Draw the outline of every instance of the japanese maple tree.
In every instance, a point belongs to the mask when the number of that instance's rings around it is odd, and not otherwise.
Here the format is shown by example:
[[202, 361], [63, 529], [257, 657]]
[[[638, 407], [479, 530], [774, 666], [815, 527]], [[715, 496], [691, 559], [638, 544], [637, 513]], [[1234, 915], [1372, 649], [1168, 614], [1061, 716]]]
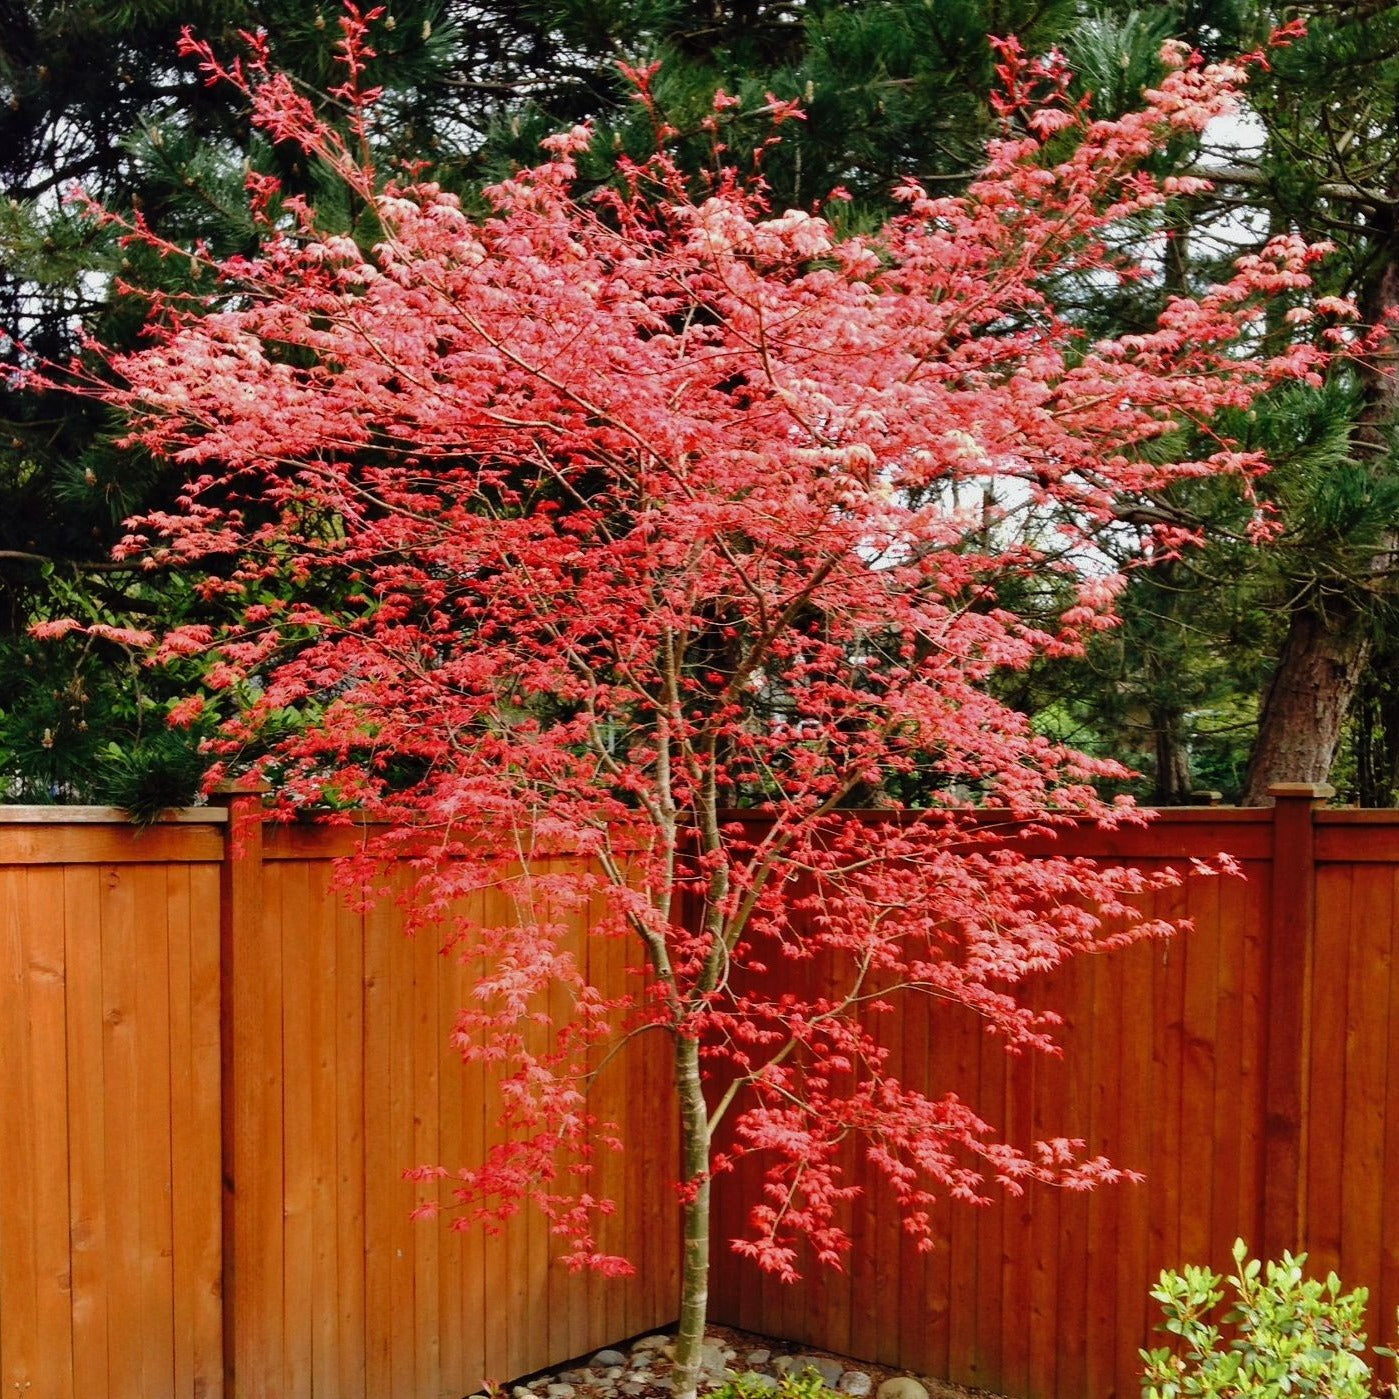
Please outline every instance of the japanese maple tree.
[[[1070, 957], [1166, 930], [1132, 911], [1143, 874], [1015, 852], [1014, 825], [1140, 819], [1094, 794], [1115, 768], [1045, 739], [987, 688], [995, 674], [1076, 650], [1089, 631], [1111, 624], [1115, 586], [1091, 540], [1184, 476], [1262, 469], [1223, 439], [1201, 460], [1165, 461], [1159, 444], [1180, 423], [1199, 431], [1281, 379], [1318, 374], [1320, 350], [1268, 340], [1264, 308], [1305, 288], [1313, 248], [1283, 237], [1202, 298], [1172, 300], [1152, 329], [1091, 341], [1057, 307], [1058, 290], [1091, 280], [1155, 275], [1119, 251], [1174, 188], [1142, 169], [1155, 150], [1226, 109], [1240, 72], [1180, 61], [1139, 113], [1105, 124], [1067, 98], [1064, 73], [1003, 46], [1001, 123], [983, 175], [958, 198], [904, 186], [901, 213], [875, 236], [840, 236], [820, 213], [769, 210], [757, 184], [723, 169], [724, 95], [715, 98], [716, 173], [700, 190], [661, 152], [603, 189], [579, 189], [574, 164], [588, 130], [553, 137], [543, 163], [495, 186], [479, 219], [433, 183], [374, 171], [369, 143], [328, 130], [254, 39], [250, 58], [227, 67], [192, 40], [212, 80], [241, 84], [272, 139], [297, 142], [348, 186], [373, 233], [341, 235], [264, 179], [250, 185], [264, 237], [257, 255], [210, 263], [206, 299], [155, 301], [144, 349], [112, 355], [86, 386], [126, 414], [131, 442], [188, 474], [179, 510], [134, 523], [125, 551], [209, 568], [205, 586], [238, 614], [226, 631], [188, 626], [158, 639], [160, 658], [200, 657], [206, 683], [173, 717], [216, 711], [226, 761], [257, 750], [286, 807], [365, 813], [388, 826], [365, 857], [411, 860], [420, 917], [443, 919], [487, 968], [457, 1027], [462, 1053], [509, 1064], [504, 1100], [511, 1141], [456, 1170], [427, 1169], [466, 1225], [531, 1202], [547, 1211], [580, 1266], [626, 1269], [596, 1248], [586, 1174], [594, 1139], [609, 1135], [587, 1102], [602, 1039], [646, 1030], [670, 1038], [682, 1146], [684, 1259], [675, 1392], [695, 1394], [706, 1305], [710, 1181], [717, 1166], [760, 1156], [766, 1181], [738, 1250], [792, 1278], [804, 1247], [826, 1264], [843, 1255], [841, 1145], [860, 1138], [923, 1243], [938, 1193], [972, 1201], [1035, 1178], [1084, 1189], [1118, 1172], [1062, 1140], [1016, 1150], [967, 1103], [897, 1080], [870, 1023], [901, 996], [932, 995], [969, 1006], [1013, 1049], [1052, 1049], [1053, 1023], [1016, 999], [1021, 979]], [[637, 939], [650, 971], [625, 1009], [604, 999], [559, 946], [564, 910], [592, 906], [594, 936]], [[372, 17], [346, 12], [342, 98], [362, 126], [374, 98], [358, 85]], [[523, 914], [514, 926], [463, 927], [461, 896], [507, 878]], [[785, 989], [787, 959], [820, 956], [846, 968], [844, 989], [804, 1002]], [[535, 1022], [560, 982], [573, 1012], [541, 1050]]]

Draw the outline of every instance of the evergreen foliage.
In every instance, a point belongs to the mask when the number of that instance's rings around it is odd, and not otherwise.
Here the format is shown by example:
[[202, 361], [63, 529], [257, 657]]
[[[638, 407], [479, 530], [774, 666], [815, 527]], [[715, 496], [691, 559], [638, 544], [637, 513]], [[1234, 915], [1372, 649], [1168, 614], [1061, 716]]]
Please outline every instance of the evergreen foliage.
[[[875, 228], [889, 213], [892, 186], [911, 173], [942, 193], [963, 187], [988, 129], [992, 33], [1017, 33], [1031, 52], [1061, 47], [1098, 115], [1115, 117], [1161, 76], [1160, 41], [1173, 34], [1217, 57], [1264, 44], [1274, 26], [1302, 13], [1310, 32], [1271, 51], [1247, 98], [1258, 133], [1172, 147], [1160, 160], [1216, 173], [1216, 192], [1179, 198], [1136, 231], [1143, 247], [1165, 235], [1164, 282], [1060, 289], [1060, 304], [1105, 335], [1150, 324], [1167, 295], [1206, 287], [1248, 242], [1288, 228], [1337, 243], [1327, 290], [1355, 294], [1371, 317], [1383, 313], [1399, 273], [1399, 5], [1367, 0], [1282, 6], [1254, 0], [1191, 0], [1151, 7], [1111, 0], [780, 0], [406, 0], [392, 5], [366, 79], [386, 88], [371, 137], [382, 166], [413, 158], [470, 201], [482, 184], [535, 159], [542, 136], [586, 117], [598, 130], [581, 166], [604, 182], [619, 151], [645, 152], [654, 138], [653, 117], [635, 102], [617, 63], [659, 64], [653, 94], [682, 166], [699, 173], [713, 162], [705, 119], [716, 87], [740, 100], [725, 131], [726, 158], [763, 172], [775, 208], [806, 206], [816, 192], [841, 184], [853, 198], [829, 211], [842, 229]], [[1232, 488], [1203, 482], [1177, 486], [1159, 510], [1206, 538], [1205, 550], [1135, 573], [1122, 601], [1123, 623], [1081, 666], [1018, 679], [1014, 696], [1048, 730], [1070, 724], [1089, 746], [1140, 765], [1139, 793], [1172, 802], [1212, 788], [1234, 800], [1242, 790], [1260, 702], [1299, 616], [1352, 638], [1360, 678], [1354, 721], [1342, 740], [1337, 782], [1367, 803], [1392, 802], [1399, 791], [1399, 647], [1390, 642], [1391, 558], [1399, 510], [1391, 462], [1392, 409], [1378, 378], [1352, 377], [1314, 397], [1272, 395], [1245, 434], [1279, 463], [1261, 490], [1279, 512], [1279, 543], [1259, 552], [1239, 534], [1248, 507]], [[330, 115], [337, 6], [330, 0], [136, 0], [99, 6], [8, 0], [0, 23], [0, 325], [23, 335], [27, 350], [0, 339], [6, 362], [67, 356], [83, 321], [108, 344], [131, 343], [146, 302], [116, 294], [120, 280], [180, 289], [188, 266], [115, 241], [60, 198], [75, 178], [112, 209], [137, 209], [177, 245], [203, 239], [216, 254], [255, 246], [242, 189], [247, 169], [269, 172], [330, 214], [337, 191], [311, 161], [256, 134], [236, 99], [206, 85], [173, 48], [182, 22], [227, 50], [240, 29], [267, 29], [278, 61]], [[158, 614], [185, 621], [207, 601], [181, 594], [168, 576], [112, 569], [107, 554], [128, 515], [171, 499], [177, 483], [133, 451], [112, 446], [119, 426], [98, 409], [7, 393], [0, 419], [0, 799], [101, 799], [104, 769], [92, 754], [140, 747], [152, 714], [176, 697], [145, 676], [139, 702], [107, 691], [130, 684], [127, 666], [75, 652], [36, 653], [25, 628], [70, 610], [74, 591], [113, 626]], [[766, 142], [772, 101], [801, 104], [778, 147]], [[1124, 525], [1122, 552], [1140, 547], [1141, 531]], [[350, 230], [361, 212], [345, 206], [338, 215]], [[58, 724], [61, 694], [73, 723]]]

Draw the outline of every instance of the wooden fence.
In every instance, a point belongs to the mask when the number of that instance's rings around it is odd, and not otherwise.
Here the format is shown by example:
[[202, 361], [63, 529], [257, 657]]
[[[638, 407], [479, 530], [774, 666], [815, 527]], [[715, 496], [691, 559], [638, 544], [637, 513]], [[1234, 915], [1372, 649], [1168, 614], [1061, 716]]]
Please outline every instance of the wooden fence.
[[[1224, 1270], [1236, 1235], [1270, 1255], [1305, 1247], [1315, 1268], [1371, 1289], [1370, 1334], [1393, 1343], [1399, 1294], [1399, 817], [1396, 813], [1316, 810], [1315, 788], [1282, 789], [1276, 809], [1166, 811], [1146, 829], [1073, 832], [1058, 843], [1073, 852], [1153, 868], [1227, 850], [1242, 860], [1244, 879], [1197, 879], [1154, 898], [1153, 912], [1195, 921], [1185, 936], [1075, 962], [1033, 988], [1036, 1001], [1064, 1012], [1063, 1059], [1008, 1058], [965, 1012], [911, 1006], [888, 1018], [888, 1046], [909, 1081], [937, 1092], [954, 1089], [1021, 1146], [1048, 1136], [1075, 1136], [1147, 1180], [1082, 1196], [1040, 1187], [981, 1209], [943, 1205], [935, 1251], [920, 1255], [900, 1233], [897, 1215], [876, 1185], [852, 1210], [853, 1251], [844, 1274], [811, 1269], [803, 1284], [783, 1288], [721, 1249], [712, 1290], [716, 1319], [1026, 1399], [1125, 1399], [1139, 1392], [1138, 1347], [1148, 1343], [1157, 1316], [1147, 1294], [1161, 1268], [1199, 1260]], [[722, 1177], [716, 1238], [735, 1234], [751, 1179]]]
[[[233, 802], [245, 854], [229, 859], [225, 812], [201, 812], [137, 833], [109, 813], [0, 811], [0, 1394], [5, 1399], [457, 1399], [487, 1375], [502, 1381], [662, 1323], [674, 1312], [676, 1261], [664, 1060], [638, 1057], [604, 1089], [639, 1149], [604, 1163], [603, 1186], [622, 1202], [610, 1241], [641, 1263], [635, 1280], [604, 1283], [552, 1265], [553, 1244], [538, 1223], [521, 1218], [497, 1239], [410, 1221], [405, 1165], [468, 1160], [492, 1139], [488, 1083], [462, 1068], [445, 1042], [452, 1009], [466, 998], [469, 969], [402, 935], [392, 907], [361, 917], [326, 892], [329, 864], [345, 837], [318, 830], [263, 829], [250, 796]], [[1222, 1265], [1236, 1233], [1261, 1250], [1306, 1246], [1318, 1266], [1375, 1289], [1371, 1326], [1392, 1339], [1399, 1261], [1399, 816], [1321, 809], [1303, 788], [1269, 811], [1167, 811], [1147, 830], [1067, 835], [1066, 849], [1152, 866], [1228, 849], [1243, 861], [1245, 880], [1199, 880], [1156, 898], [1157, 911], [1196, 920], [1192, 934], [1067, 967], [1032, 993], [1065, 1013], [1065, 1058], [1008, 1060], [967, 1018], [889, 1016], [890, 1049], [912, 1078], [961, 1092], [1015, 1140], [1075, 1134], [1148, 1180], [1086, 1197], [1041, 1190], [979, 1210], [943, 1207], [937, 1250], [915, 1254], [877, 1190], [853, 1207], [850, 1270], [782, 1288], [718, 1247], [711, 1296], [715, 1319], [1034, 1399], [1125, 1399], [1137, 1391], [1135, 1348], [1149, 1337], [1148, 1288], [1161, 1265], [1208, 1259]], [[617, 943], [593, 941], [591, 971], [606, 983], [622, 974]], [[717, 1239], [732, 1233], [740, 1200], [723, 1177]]]
[[[596, 1090], [639, 1149], [600, 1163], [600, 1187], [621, 1204], [603, 1244], [640, 1264], [636, 1278], [604, 1284], [557, 1265], [558, 1245], [533, 1213], [515, 1218], [498, 1238], [410, 1220], [416, 1190], [400, 1173], [418, 1163], [467, 1163], [492, 1142], [495, 1112], [483, 1070], [465, 1071], [447, 1041], [453, 1010], [467, 1001], [470, 969], [425, 938], [407, 940], [392, 905], [362, 917], [327, 890], [330, 864], [347, 837], [318, 829], [261, 828], [250, 796], [234, 800], [241, 857], [227, 858], [227, 813], [211, 810], [136, 832], [110, 812], [0, 810], [0, 1395], [20, 1399], [454, 1399], [491, 1377], [501, 1382], [664, 1322], [674, 1313], [677, 1267], [673, 1219], [675, 1151], [664, 1129], [667, 1062], [652, 1052], [624, 1055]], [[578, 929], [580, 947], [602, 985], [621, 984], [623, 948]]]

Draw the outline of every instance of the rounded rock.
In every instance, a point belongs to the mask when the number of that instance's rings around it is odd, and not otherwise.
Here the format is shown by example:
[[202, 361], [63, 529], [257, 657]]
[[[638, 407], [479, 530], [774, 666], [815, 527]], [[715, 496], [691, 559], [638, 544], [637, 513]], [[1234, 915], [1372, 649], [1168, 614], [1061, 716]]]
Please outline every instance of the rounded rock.
[[625, 1365], [627, 1357], [619, 1351], [610, 1348], [598, 1351], [592, 1358], [589, 1365], [606, 1369], [612, 1367]]
[[885, 1380], [879, 1387], [876, 1393], [876, 1399], [929, 1399], [929, 1392], [925, 1386], [917, 1380], [908, 1376], [896, 1376]]
[[563, 1382], [558, 1382], [547, 1385], [544, 1392], [551, 1399], [574, 1399], [576, 1392], [574, 1387], [571, 1383]]
[[849, 1396], [853, 1399], [862, 1399], [871, 1393], [872, 1379], [868, 1373], [854, 1369], [844, 1371], [836, 1386], [838, 1392]]
[[766, 1365], [771, 1360], [771, 1352], [767, 1349], [757, 1349], [747, 1353], [745, 1361], [749, 1367]]
[[808, 1370], [814, 1370], [828, 1388], [835, 1388], [845, 1368], [839, 1362], [828, 1358], [811, 1355], [802, 1355], [794, 1358], [793, 1367], [797, 1374], [801, 1374]]

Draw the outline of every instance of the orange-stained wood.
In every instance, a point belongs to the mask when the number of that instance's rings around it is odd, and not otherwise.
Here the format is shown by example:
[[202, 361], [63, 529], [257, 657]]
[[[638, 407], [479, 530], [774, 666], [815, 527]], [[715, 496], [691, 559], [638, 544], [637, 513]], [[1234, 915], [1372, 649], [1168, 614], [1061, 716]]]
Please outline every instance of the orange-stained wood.
[[[593, 1093], [635, 1150], [599, 1158], [597, 1176], [624, 1204], [604, 1238], [642, 1264], [635, 1279], [609, 1282], [566, 1274], [538, 1223], [517, 1219], [499, 1239], [407, 1220], [417, 1190], [400, 1173], [425, 1159], [464, 1163], [495, 1139], [494, 1094], [483, 1069], [464, 1070], [448, 1042], [453, 1008], [470, 996], [472, 965], [403, 938], [397, 911], [351, 912], [329, 888], [332, 863], [354, 834], [262, 829], [255, 794], [234, 794], [232, 822], [185, 820], [138, 834], [112, 820], [0, 822], [0, 1372], [6, 1392], [98, 1395], [448, 1399], [664, 1323], [673, 1311], [678, 1263], [673, 1209], [667, 1038], [643, 1035], [609, 1066]], [[971, 1018], [945, 1006], [906, 1011], [879, 1026], [896, 1058], [933, 1093], [956, 1088], [1025, 1146], [1038, 1136], [1073, 1133], [1149, 1179], [1087, 1200], [1042, 1189], [983, 1211], [938, 1207], [938, 1246], [927, 1256], [909, 1246], [877, 1192], [850, 1208], [856, 1250], [848, 1274], [787, 1288], [763, 1280], [723, 1245], [740, 1226], [751, 1170], [720, 1178], [712, 1295], [716, 1319], [886, 1359], [925, 1373], [999, 1383], [1027, 1399], [1129, 1399], [1154, 1314], [1144, 1295], [1159, 1268], [1197, 1259], [1224, 1267], [1232, 1237], [1293, 1239], [1351, 1284], [1372, 1288], [1372, 1326], [1381, 1332], [1399, 1300], [1399, 817], [1315, 810], [1315, 794], [1297, 793], [1274, 812], [1166, 812], [1149, 832], [1067, 832], [1061, 849], [1148, 864], [1231, 846], [1246, 856], [1246, 881], [1195, 880], [1156, 899], [1156, 912], [1195, 919], [1197, 932], [1065, 968], [1027, 990], [1037, 1004], [1065, 1010], [1064, 1059], [1006, 1063]], [[579, 949], [597, 980], [633, 986], [635, 960], [628, 944], [590, 942], [580, 914]], [[832, 988], [832, 966], [821, 960], [792, 966]], [[510, 916], [504, 899], [481, 898], [483, 917]]]

